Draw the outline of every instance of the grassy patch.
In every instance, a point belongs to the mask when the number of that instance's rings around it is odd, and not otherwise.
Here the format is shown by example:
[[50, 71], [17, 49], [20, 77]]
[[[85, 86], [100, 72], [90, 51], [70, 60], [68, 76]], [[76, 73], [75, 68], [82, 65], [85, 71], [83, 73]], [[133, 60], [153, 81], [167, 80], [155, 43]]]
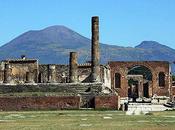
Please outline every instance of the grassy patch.
[[175, 116], [175, 111], [156, 112], [152, 115], [127, 116], [124, 112], [116, 111], [99, 111], [71, 110], [67, 111], [63, 110], [65, 111], [36, 111], [14, 112], [0, 112], [0, 129], [5, 130], [24, 130], [22, 129], [29, 130], [141, 130], [174, 130], [175, 128]]

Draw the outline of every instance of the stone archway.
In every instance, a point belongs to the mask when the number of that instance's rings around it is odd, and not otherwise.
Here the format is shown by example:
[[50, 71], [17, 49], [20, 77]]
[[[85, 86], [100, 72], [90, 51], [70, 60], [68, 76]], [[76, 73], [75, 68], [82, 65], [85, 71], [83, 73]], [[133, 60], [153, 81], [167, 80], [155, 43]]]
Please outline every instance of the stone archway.
[[[149, 93], [143, 93], [143, 97], [151, 97], [155, 95], [162, 96], [168, 96], [170, 92], [169, 91], [170, 86], [169, 84], [171, 83], [170, 78], [171, 75], [170, 72], [171, 71], [169, 63], [165, 61], [110, 61], [109, 64], [111, 71], [111, 88], [115, 90], [118, 94], [122, 98], [127, 100], [128, 96], [128, 81], [127, 76], [129, 71], [135, 68], [142, 67], [147, 69], [145, 70], [149, 70], [150, 74], [152, 75], [152, 79], [148, 80], [144, 80], [143, 85], [143, 91], [147, 91]], [[161, 72], [163, 72], [165, 73], [164, 82], [165, 82], [163, 86], [165, 87], [160, 86], [158, 81], [159, 75], [157, 75]], [[117, 73], [121, 74], [120, 87], [116, 88], [115, 75]], [[132, 73], [133, 75], [137, 73]], [[143, 75], [143, 74], [144, 73], [140, 74]], [[139, 75], [138, 73], [137, 75]]]
[[133, 101], [136, 101], [136, 98], [143, 98], [141, 97], [149, 98], [150, 96], [149, 92], [151, 88], [150, 85], [151, 87], [152, 79], [152, 74], [150, 69], [144, 66], [140, 65], [135, 65], [135, 66], [128, 68], [127, 78], [128, 82], [128, 97], [133, 99]]

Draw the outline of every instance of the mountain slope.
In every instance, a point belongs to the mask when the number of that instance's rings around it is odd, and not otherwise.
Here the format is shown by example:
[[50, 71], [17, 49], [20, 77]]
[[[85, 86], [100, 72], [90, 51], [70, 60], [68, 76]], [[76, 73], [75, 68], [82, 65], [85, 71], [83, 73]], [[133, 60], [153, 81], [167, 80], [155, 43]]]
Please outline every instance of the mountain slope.
[[[42, 30], [33, 31], [29, 31], [19, 36], [8, 43], [0, 47], [0, 60], [11, 58], [19, 58], [23, 54], [30, 58], [38, 58], [40, 63], [51, 63], [68, 64], [69, 58], [69, 51], [77, 51], [79, 54], [79, 63], [85, 62], [90, 60], [90, 47], [91, 43], [90, 39], [84, 37], [72, 30], [66, 27], [56, 25], [58, 26], [53, 26], [46, 28]], [[111, 60], [132, 61], [155, 60], [164, 60], [172, 62], [175, 58], [175, 50], [171, 48], [154, 41], [143, 41], [141, 44], [135, 47], [124, 47], [104, 44], [100, 44], [101, 52], [101, 62], [106, 63]]]
[[150, 60], [162, 60], [169, 61], [173, 62], [175, 59], [175, 55], [174, 57], [175, 51], [175, 50], [165, 45], [161, 45], [161, 44], [155, 41], [143, 41], [142, 43], [135, 47], [135, 48], [139, 48], [144, 50], [145, 52], [146, 54], [146, 52], [150, 54], [149, 55], [150, 57], [151, 55]]
[[70, 51], [73, 51], [79, 49], [83, 47], [84, 48], [90, 47], [89, 42], [90, 44], [90, 40], [71, 30], [63, 26], [52, 26], [42, 30], [36, 31], [29, 31], [25, 33], [14, 39], [0, 48], [0, 51], [1, 59], [8, 58], [18, 57], [22, 54], [26, 54], [27, 56], [40, 59], [41, 63], [65, 63], [66, 57], [68, 57]]

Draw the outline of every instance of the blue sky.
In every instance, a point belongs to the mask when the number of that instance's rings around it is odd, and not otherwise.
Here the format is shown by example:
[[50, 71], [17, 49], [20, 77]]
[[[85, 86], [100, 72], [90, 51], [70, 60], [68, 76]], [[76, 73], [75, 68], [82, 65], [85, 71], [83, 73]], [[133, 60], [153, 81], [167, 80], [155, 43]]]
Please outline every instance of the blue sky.
[[54, 25], [62, 25], [66, 26], [75, 31], [87, 37], [91, 37], [91, 17], [96, 15], [100, 17], [100, 42], [109, 44], [113, 44], [121, 46], [134, 46], [138, 45], [141, 41], [148, 40], [154, 40], [159, 42], [165, 45], [175, 48], [175, 0], [0, 0], [0, 46], [8, 42], [17, 36], [29, 30], [38, 30]]

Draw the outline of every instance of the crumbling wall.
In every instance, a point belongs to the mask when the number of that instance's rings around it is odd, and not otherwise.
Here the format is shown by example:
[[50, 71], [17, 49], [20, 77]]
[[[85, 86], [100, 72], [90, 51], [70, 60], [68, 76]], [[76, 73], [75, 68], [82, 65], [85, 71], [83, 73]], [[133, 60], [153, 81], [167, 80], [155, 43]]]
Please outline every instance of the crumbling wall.
[[[19, 84], [28, 83], [28, 81], [26, 83], [27, 78], [29, 80], [31, 80], [35, 83], [68, 83], [69, 81], [69, 65], [49, 64], [42, 64], [38, 65], [38, 61], [37, 60], [27, 59], [13, 59], [15, 60], [10, 60], [1, 62], [0, 67], [0, 83], [3, 83], [4, 79], [4, 74], [5, 64], [8, 63], [10, 67], [11, 76], [10, 74], [11, 79], [10, 83], [15, 84]], [[87, 83], [91, 82], [91, 64], [87, 63], [86, 63], [78, 66], [78, 82]], [[105, 85], [106, 86], [110, 88], [110, 70], [108, 67], [101, 65], [100, 68], [100, 72], [99, 77], [100, 75], [100, 81], [104, 83]]]
[[88, 64], [82, 64], [84, 65], [79, 65], [78, 68], [78, 81], [81, 82], [88, 83], [86, 82], [91, 82], [91, 78], [90, 80], [91, 76], [91, 66]]
[[[56, 79], [55, 77], [57, 83], [64, 83], [69, 82], [69, 65], [63, 65], [51, 64], [55, 66], [56, 75]], [[88, 83], [91, 82], [91, 66], [88, 64], [82, 64], [78, 66], [78, 82]], [[39, 74], [38, 79], [39, 83], [47, 83], [48, 81], [49, 69], [49, 65], [52, 65], [50, 64], [42, 64], [40, 65], [39, 66]], [[101, 65], [100, 70], [100, 81], [104, 82], [105, 80], [105, 83], [109, 85], [110, 74], [105, 67]], [[105, 74], [104, 72], [105, 70]]]
[[[55, 78], [56, 82], [60, 83], [64, 83], [68, 82], [68, 76], [69, 74], [68, 69], [69, 71], [68, 65], [61, 65], [51, 64], [55, 66], [56, 75], [55, 75], [56, 77]], [[48, 78], [49, 74], [49, 65], [52, 65], [50, 64], [42, 64], [40, 65], [39, 66], [39, 77], [38, 75], [39, 80], [38, 78], [39, 83], [47, 83], [49, 80], [49, 76]]]
[[119, 104], [120, 101], [119, 96], [113, 95], [107, 95], [105, 96], [95, 96], [95, 109], [109, 109], [118, 110], [119, 108], [120, 102]]
[[1, 62], [0, 71], [0, 81], [3, 82], [4, 78], [4, 74], [5, 64], [9, 64], [11, 70], [11, 74], [10, 75], [11, 79], [10, 83], [18, 84], [25, 83], [26, 79], [26, 73], [29, 72], [32, 80], [35, 82], [39, 81], [38, 80], [38, 61], [36, 60], [29, 60], [25, 59], [27, 60], [15, 59], [17, 60], [11, 60], [3, 61]]
[[[59, 83], [64, 83], [69, 82], [69, 65], [55, 65], [56, 73], [56, 82]], [[91, 70], [89, 66], [79, 66], [78, 69], [78, 81], [81, 82], [89, 82], [89, 76], [91, 72]], [[42, 78], [40, 79], [38, 80], [42, 82], [40, 83], [47, 83], [48, 81], [49, 65], [45, 65], [41, 64], [43, 65], [39, 65], [39, 78]]]

